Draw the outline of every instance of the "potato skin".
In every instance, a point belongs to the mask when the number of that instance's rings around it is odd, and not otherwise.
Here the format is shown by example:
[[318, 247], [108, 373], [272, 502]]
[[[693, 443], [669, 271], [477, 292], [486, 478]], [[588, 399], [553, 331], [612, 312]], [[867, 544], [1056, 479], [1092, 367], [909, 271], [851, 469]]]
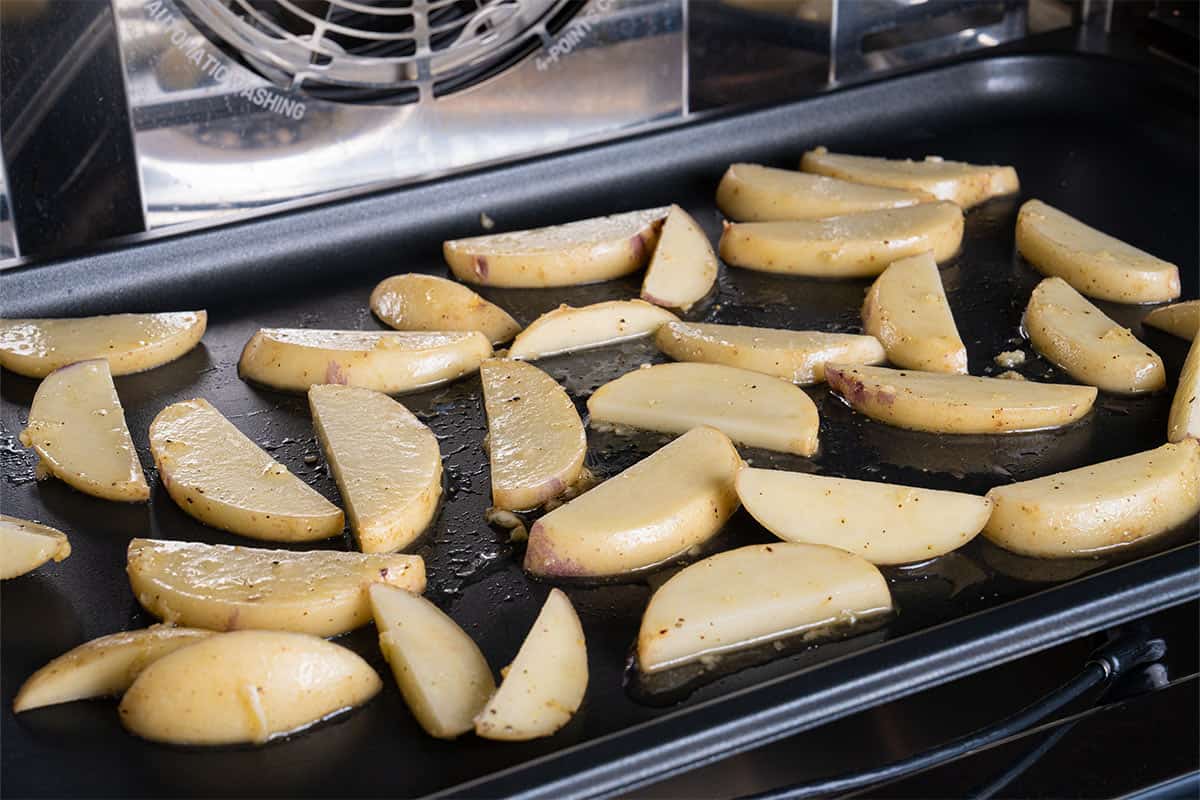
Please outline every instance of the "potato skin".
[[379, 319], [396, 330], [409, 331], [480, 331], [495, 345], [508, 341], [520, 331], [520, 326], [505, 310], [481, 297], [468, 287], [440, 277], [416, 273], [407, 273], [389, 277], [380, 282], [370, 294], [370, 308]]

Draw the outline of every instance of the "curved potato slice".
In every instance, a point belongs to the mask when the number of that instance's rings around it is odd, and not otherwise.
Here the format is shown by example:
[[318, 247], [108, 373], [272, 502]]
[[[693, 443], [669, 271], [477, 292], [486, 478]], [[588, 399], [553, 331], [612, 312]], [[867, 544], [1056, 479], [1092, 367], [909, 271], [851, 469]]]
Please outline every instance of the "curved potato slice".
[[251, 441], [206, 400], [199, 398], [169, 405], [154, 418], [149, 431], [150, 445], [163, 485], [180, 508], [203, 523], [249, 537], [271, 541], [311, 541], [341, 534], [345, 521], [340, 510]]
[[347, 509], [351, 525], [363, 553], [389, 552], [408, 546], [427, 528], [437, 509], [442, 490], [442, 464], [438, 442], [432, 431], [399, 403], [384, 394], [359, 387], [324, 385], [310, 387], [308, 395], [314, 424]]
[[1159, 329], [1178, 337], [1190, 340], [1195, 339], [1200, 327], [1200, 300], [1191, 300], [1157, 308], [1147, 314], [1142, 323]]
[[394, 329], [405, 331], [481, 331], [493, 345], [508, 341], [519, 332], [520, 326], [505, 310], [483, 298], [467, 287], [440, 277], [416, 273], [394, 275], [380, 282], [370, 295], [370, 308], [379, 319]]
[[578, 480], [582, 472], [586, 450], [586, 434], [575, 406], [564, 390], [548, 375], [532, 365], [510, 360], [490, 359], [481, 366], [481, 379], [488, 424], [489, 449], [493, 506], [508, 510], [532, 509], [559, 495]]
[[1090, 386], [1051, 384], [980, 377], [831, 364], [825, 368], [828, 384], [855, 410], [883, 423], [903, 428], [930, 432], [964, 434], [976, 433], [985, 434], [1039, 430], [1064, 426], [1086, 415], [1095, 401], [1097, 390]]
[[936, 372], [967, 374], [967, 352], [959, 334], [948, 302], [936, 263], [931, 253], [923, 253], [892, 263], [879, 277], [868, 291], [862, 310], [862, 315], [865, 332], [874, 336], [883, 344], [889, 361], [901, 367]]
[[1156, 391], [1167, 385], [1163, 361], [1128, 330], [1107, 316], [1061, 278], [1045, 278], [1034, 290], [1023, 317], [1022, 326], [1036, 349], [1074, 378], [1108, 392], [1132, 394]]
[[670, 322], [660, 327], [656, 336], [656, 344], [663, 353], [679, 361], [715, 363], [775, 376], [802, 385], [817, 383], [825, 380], [825, 363], [879, 363], [885, 360], [884, 347], [872, 336], [811, 331], [799, 331], [708, 323]]
[[638, 670], [648, 674], [719, 654], [811, 630], [851, 624], [859, 618], [881, 614], [893, 608], [890, 593], [880, 570], [864, 559], [839, 549], [818, 545], [786, 542], [766, 545], [753, 545], [723, 552], [688, 566], [669, 579], [653, 595], [643, 617], [637, 643]]
[[660, 306], [687, 310], [709, 293], [716, 279], [718, 271], [717, 259], [706, 234], [689, 214], [678, 206], [672, 205], [645, 275], [641, 292], [642, 299]]
[[900, 259], [931, 250], [939, 263], [959, 252], [964, 226], [962, 210], [954, 204], [942, 202], [856, 213], [813, 220], [758, 222], [726, 224], [720, 243], [720, 256], [727, 264], [765, 272], [832, 278], [866, 277], [879, 275], [887, 265]]
[[604, 346], [652, 334], [663, 323], [678, 320], [672, 313], [642, 300], [607, 301], [577, 308], [563, 304], [539, 317], [522, 331], [514, 340], [508, 352], [508, 358], [531, 360], [564, 353]]
[[738, 507], [734, 479], [742, 462], [728, 437], [711, 427], [697, 427], [616, 476], [543, 516], [531, 527], [524, 566], [533, 575], [552, 577], [614, 576], [649, 567], [681, 555], [712, 538]]
[[582, 703], [586, 692], [589, 674], [585, 638], [579, 619], [570, 601], [562, 591], [555, 587], [550, 593], [542, 609], [513, 661], [505, 671], [502, 684], [475, 719], [475, 730], [478, 736], [494, 740], [519, 741], [552, 735], [566, 724]]
[[71, 548], [67, 536], [57, 529], [34, 522], [0, 514], [0, 580], [14, 578], [32, 571], [52, 559], [57, 563], [70, 556]]
[[128, 730], [146, 739], [186, 745], [259, 744], [313, 725], [331, 715], [365, 703], [383, 687], [379, 675], [358, 655], [352, 651], [314, 636], [273, 631], [240, 631], [213, 636], [166, 656], [149, 665], [130, 686], [119, 706], [120, 720]]
[[1086, 296], [1122, 303], [1143, 303], [1169, 301], [1178, 297], [1181, 289], [1178, 267], [1095, 229], [1040, 200], [1030, 200], [1022, 205], [1017, 218], [1016, 241], [1018, 251], [1043, 275], [1062, 278]]
[[143, 502], [149, 499], [149, 490], [124, 417], [124, 412], [110, 374], [108, 362], [102, 358], [75, 363], [54, 371], [41, 382], [31, 403], [28, 425], [19, 438], [24, 445], [33, 449], [39, 455], [38, 476], [53, 475], [80, 491], [103, 499], [126, 502]]
[[565, 286], [590, 283], [621, 277], [642, 267], [657, 242], [659, 231], [668, 212], [667, 208], [654, 208], [583, 220], [561, 225], [447, 241], [443, 245], [444, 258], [457, 278], [466, 282], [500, 287], [529, 288]]
[[592, 422], [607, 422], [679, 435], [701, 425], [712, 426], [740, 444], [809, 456], [817, 450], [819, 421], [816, 406], [803, 390], [783, 380], [773, 379], [760, 373], [717, 364], [671, 363], [634, 370], [598, 388], [586, 403]]
[[999, 546], [1032, 557], [1058, 557], [1085, 554], [1126, 546], [1183, 524], [1200, 512], [1200, 441], [1190, 439], [1122, 458], [993, 489], [987, 495], [995, 505], [983, 534]]
[[1168, 442], [1178, 442], [1188, 438], [1200, 439], [1200, 337], [1194, 339], [1184, 363], [1170, 410], [1168, 426]]
[[831, 153], [823, 146], [804, 154], [800, 165], [803, 170], [859, 183], [918, 192], [940, 200], [953, 202], [966, 209], [994, 197], [1016, 193], [1019, 189], [1019, 180], [1015, 169], [1011, 166], [979, 165], [946, 160], [938, 156], [928, 156], [922, 161], [890, 159]]
[[735, 221], [766, 221], [815, 219], [873, 210], [911, 206], [930, 199], [922, 194], [902, 190], [864, 185], [825, 176], [746, 163], [734, 163], [727, 169], [717, 189], [716, 202], [719, 210]]
[[212, 635], [212, 631], [190, 628], [179, 628], [163, 625], [155, 625], [145, 629], [115, 633], [89, 641], [53, 660], [33, 674], [21, 687], [14, 701], [13, 710], [18, 713], [40, 707], [96, 697], [115, 696], [122, 694], [148, 665], [179, 648], [194, 644]]
[[167, 622], [220, 631], [247, 628], [288, 630], [330, 637], [364, 625], [372, 618], [367, 589], [372, 582], [381, 582], [419, 593], [425, 589], [424, 561], [418, 556], [398, 554], [367, 554], [327, 550], [302, 552], [159, 540], [134, 539], [129, 544], [127, 571], [134, 594], [146, 610]]
[[306, 392], [311, 385], [336, 384], [358, 386], [392, 394], [427, 388], [456, 379], [476, 370], [483, 359], [491, 356], [492, 349], [487, 336], [478, 331], [436, 332], [380, 332], [298, 329], [261, 329], [247, 342], [239, 362], [239, 376], [269, 387], [285, 391]]
[[876, 565], [892, 565], [921, 561], [948, 553], [972, 540], [986, 524], [992, 505], [986, 498], [962, 493], [775, 470], [744, 468], [739, 472], [736, 485], [743, 507], [764, 527], [783, 540], [836, 547], [856, 554]]
[[452, 739], [474, 728], [474, 718], [484, 707], [495, 690], [495, 684], [490, 667], [476, 644], [453, 620], [425, 598], [398, 588], [377, 583], [370, 586], [370, 597], [381, 648], [410, 710], [426, 732], [437, 738]]
[[29, 377], [44, 377], [53, 371], [73, 363], [95, 359], [107, 359], [112, 375], [123, 375], [148, 370], [179, 358], [199, 343], [206, 329], [207, 314], [204, 310], [148, 314], [122, 314], [79, 318], [13, 319], [0, 320], [0, 366]]

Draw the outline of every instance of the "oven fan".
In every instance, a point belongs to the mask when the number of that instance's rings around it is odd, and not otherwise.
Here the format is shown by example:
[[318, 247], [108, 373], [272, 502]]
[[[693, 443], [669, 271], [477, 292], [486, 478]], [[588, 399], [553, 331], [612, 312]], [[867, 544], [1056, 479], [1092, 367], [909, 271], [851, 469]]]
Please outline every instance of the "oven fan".
[[511, 67], [547, 42], [581, 10], [584, 0], [177, 0], [192, 22], [232, 58], [279, 86], [328, 101], [367, 104], [399, 104], [425, 101], [467, 88]]

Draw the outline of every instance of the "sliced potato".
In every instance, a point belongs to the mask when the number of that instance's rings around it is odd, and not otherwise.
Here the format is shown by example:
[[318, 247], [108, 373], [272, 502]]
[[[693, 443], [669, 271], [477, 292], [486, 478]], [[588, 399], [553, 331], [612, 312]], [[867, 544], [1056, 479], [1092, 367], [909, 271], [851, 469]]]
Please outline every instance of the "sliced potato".
[[168, 622], [219, 631], [248, 628], [288, 630], [329, 637], [360, 627], [372, 619], [367, 586], [377, 581], [415, 592], [425, 591], [425, 564], [419, 556], [396, 554], [367, 554], [326, 550], [303, 552], [133, 538], [129, 545], [127, 571], [134, 594], [147, 611]]
[[564, 305], [542, 315], [523, 330], [514, 340], [508, 352], [508, 358], [531, 360], [564, 353], [603, 346], [652, 334], [663, 323], [678, 320], [672, 313], [642, 300], [606, 301], [578, 308]]
[[1190, 340], [1195, 339], [1200, 327], [1200, 300], [1190, 300], [1154, 309], [1143, 318], [1142, 323], [1159, 329], [1178, 337]]
[[1095, 387], [1007, 380], [1003, 379], [831, 364], [826, 366], [826, 378], [831, 388], [856, 410], [877, 421], [903, 428], [931, 432], [963, 434], [987, 434], [1039, 430], [1064, 426], [1086, 415], [1094, 403], [1097, 393]]
[[531, 365], [516, 361], [491, 359], [481, 365], [481, 377], [488, 427], [492, 501], [496, 508], [508, 510], [532, 509], [561, 494], [581, 477], [586, 451], [586, 434], [578, 413], [569, 396], [550, 376]]
[[0, 580], [18, 577], [36, 569], [52, 559], [57, 563], [70, 556], [71, 548], [67, 536], [59, 530], [38, 523], [0, 514]]
[[1016, 242], [1019, 252], [1043, 275], [1062, 278], [1079, 291], [1088, 296], [1120, 303], [1143, 303], [1168, 301], [1178, 297], [1181, 289], [1178, 267], [1091, 227], [1040, 200], [1029, 200], [1020, 208], [1016, 228]]
[[669, 209], [656, 208], [594, 218], [549, 227], [446, 241], [443, 246], [444, 258], [457, 278], [467, 282], [501, 287], [532, 288], [565, 286], [603, 281], [623, 276], [644, 266], [657, 241], [659, 231]]
[[438, 442], [433, 432], [402, 405], [382, 393], [359, 387], [323, 385], [311, 387], [308, 393], [314, 424], [348, 512], [352, 529], [363, 552], [373, 553], [394, 551], [408, 546], [428, 527], [436, 511], [442, 491], [442, 464]]
[[927, 252], [894, 262], [879, 277], [868, 292], [862, 310], [864, 331], [876, 337], [883, 345], [889, 361], [900, 367], [936, 372], [967, 374], [967, 352], [958, 332], [933, 255]]
[[823, 381], [825, 363], [879, 363], [885, 360], [884, 348], [873, 336], [809, 331], [799, 331], [708, 323], [672, 322], [661, 326], [656, 335], [656, 344], [663, 353], [679, 361], [714, 363], [780, 377], [797, 384], [807, 385]]
[[760, 271], [817, 277], [844, 278], [876, 276], [891, 262], [930, 250], [939, 263], [958, 253], [964, 229], [963, 213], [957, 205], [943, 202], [857, 213], [812, 220], [736, 223], [727, 224], [720, 241], [720, 256], [727, 264]]
[[436, 386], [475, 371], [482, 360], [492, 355], [492, 349], [487, 336], [478, 331], [438, 332], [382, 332], [297, 329], [261, 329], [249, 340], [242, 353], [238, 368], [240, 377], [283, 391], [306, 392], [311, 385], [338, 384], [364, 387], [390, 394], [395, 394]]
[[80, 491], [103, 499], [127, 502], [143, 502], [149, 499], [149, 490], [126, 423], [123, 410], [110, 374], [108, 362], [103, 359], [94, 359], [59, 368], [42, 380], [33, 398], [27, 427], [20, 435], [20, 441], [39, 455], [38, 476], [53, 475]]
[[651, 259], [644, 279], [641, 294], [643, 299], [656, 305], [687, 310], [708, 294], [716, 280], [718, 269], [716, 256], [706, 234], [689, 214], [678, 206], [672, 205], [666, 219], [659, 241]]
[[535, 575], [550, 577], [615, 576], [658, 564], [681, 555], [711, 539], [738, 507], [734, 479], [742, 461], [727, 436], [712, 427], [697, 427], [616, 476], [543, 516], [531, 528], [524, 564], [526, 570]]
[[478, 331], [484, 334], [492, 344], [499, 344], [510, 340], [520, 329], [520, 325], [504, 310], [461, 284], [439, 277], [416, 273], [394, 275], [381, 281], [372, 292], [370, 299], [371, 309], [379, 319], [393, 328], [403, 331]]
[[1014, 552], [1037, 557], [1059, 557], [1093, 553], [1126, 546], [1184, 524], [1200, 511], [1200, 441], [1189, 439], [1126, 457], [993, 489], [987, 494], [995, 505], [983, 534], [996, 544]]
[[344, 528], [343, 512], [256, 445], [207, 401], [199, 398], [166, 406], [150, 425], [150, 447], [164, 487], [180, 508], [205, 524], [253, 538], [271, 541], [309, 541], [339, 535]]
[[1170, 409], [1168, 427], [1168, 442], [1179, 442], [1187, 438], [1200, 439], [1200, 337], [1194, 339], [1183, 366], [1174, 398]]
[[646, 674], [802, 632], [851, 624], [858, 619], [884, 613], [893, 607], [886, 581], [877, 568], [863, 558], [833, 547], [788, 542], [743, 547], [715, 555], [682, 569], [655, 592], [643, 616], [637, 643], [638, 668]]
[[760, 373], [717, 364], [689, 363], [671, 363], [636, 369], [598, 388], [588, 401], [588, 409], [592, 422], [612, 423], [679, 435], [701, 425], [714, 427], [738, 443], [808, 456], [817, 450], [819, 421], [816, 406], [803, 390], [787, 382]]
[[95, 359], [107, 359], [112, 375], [123, 375], [151, 369], [179, 358], [199, 343], [206, 329], [207, 315], [202, 311], [147, 314], [123, 314], [78, 318], [32, 319], [0, 319], [0, 366], [29, 377], [43, 377], [60, 368], [77, 362]]
[[734, 163], [727, 169], [717, 189], [716, 202], [719, 210], [735, 221], [767, 221], [815, 219], [873, 210], [911, 206], [929, 200], [925, 195], [904, 190], [864, 185], [825, 176], [746, 163]]
[[992, 503], [984, 497], [962, 493], [775, 470], [744, 468], [739, 472], [736, 485], [743, 507], [764, 527], [783, 540], [838, 547], [880, 565], [903, 564], [926, 560], [953, 551], [975, 537], [987, 521]]
[[213, 631], [155, 625], [145, 629], [116, 633], [89, 641], [53, 660], [36, 672], [23, 684], [14, 701], [13, 710], [18, 713], [40, 707], [96, 697], [117, 696], [123, 693], [149, 664], [182, 647], [194, 644], [212, 635]]
[[452, 739], [474, 728], [474, 718], [484, 707], [495, 690], [495, 684], [490, 667], [476, 644], [453, 620], [425, 598], [399, 588], [377, 583], [370, 586], [370, 597], [381, 648], [410, 710], [427, 733], [437, 738]]
[[308, 727], [332, 715], [367, 702], [383, 687], [378, 674], [355, 652], [311, 635], [256, 630], [216, 635], [163, 657], [146, 667], [128, 689], [119, 707], [121, 721], [128, 730], [146, 739], [185, 745], [219, 745], [264, 742]]
[[482, 737], [495, 740], [516, 741], [551, 736], [566, 724], [582, 703], [586, 692], [589, 674], [585, 638], [579, 619], [569, 599], [560, 589], [552, 589], [543, 607], [512, 663], [505, 669], [502, 684], [475, 719], [475, 732]]
[[822, 146], [804, 154], [800, 165], [803, 170], [858, 183], [917, 192], [967, 208], [981, 203], [991, 198], [1016, 193], [1019, 189], [1019, 180], [1015, 169], [1011, 166], [979, 165], [946, 160], [938, 156], [928, 156], [922, 161], [891, 159], [832, 153]]
[[1166, 375], [1162, 359], [1126, 329], [1110, 318], [1062, 279], [1056, 277], [1043, 279], [1034, 290], [1023, 317], [1023, 328], [1036, 349], [1074, 378], [1108, 392], [1132, 394], [1158, 391], [1166, 385]]

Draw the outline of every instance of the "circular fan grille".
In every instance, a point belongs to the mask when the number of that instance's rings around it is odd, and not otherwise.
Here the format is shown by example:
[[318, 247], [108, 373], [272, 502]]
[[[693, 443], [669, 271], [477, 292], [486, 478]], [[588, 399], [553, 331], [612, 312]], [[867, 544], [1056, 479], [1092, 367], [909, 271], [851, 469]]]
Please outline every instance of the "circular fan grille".
[[346, 102], [385, 103], [409, 102], [461, 90], [509, 67], [559, 30], [579, 10], [582, 0], [178, 0], [195, 23], [243, 63], [274, 82], [320, 98]]

